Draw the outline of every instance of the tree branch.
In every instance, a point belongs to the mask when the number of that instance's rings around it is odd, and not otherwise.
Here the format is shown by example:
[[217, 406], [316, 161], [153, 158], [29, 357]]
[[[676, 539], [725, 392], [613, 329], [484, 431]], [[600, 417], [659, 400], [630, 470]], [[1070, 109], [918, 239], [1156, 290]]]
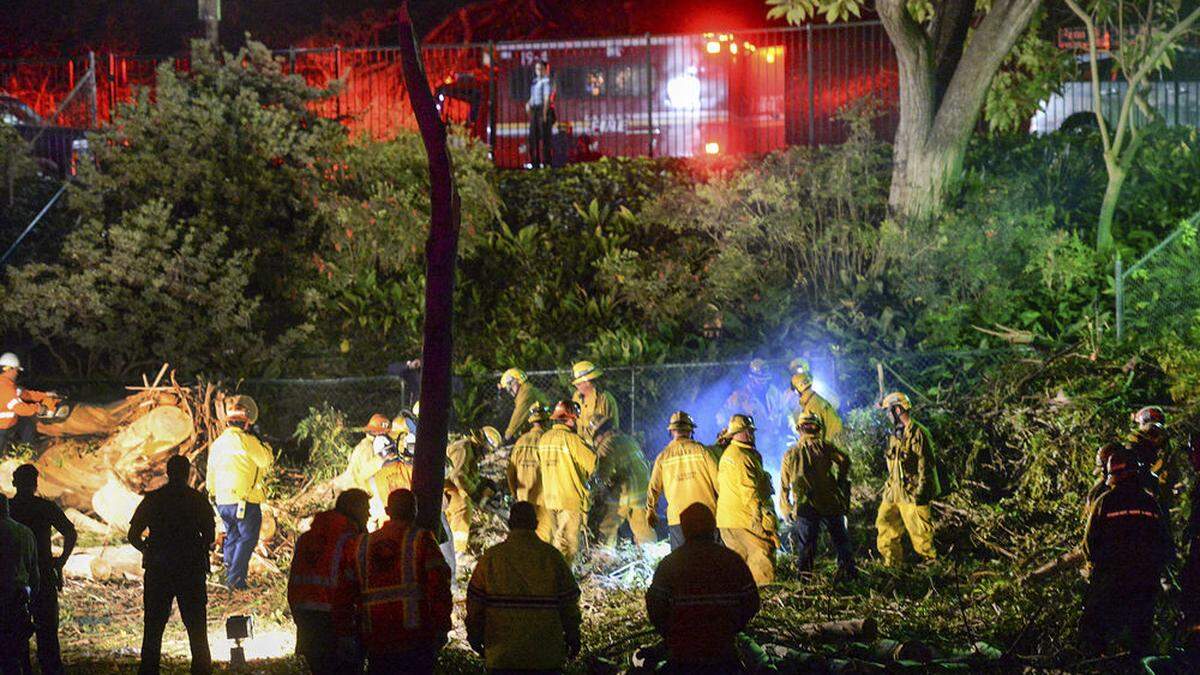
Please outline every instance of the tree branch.
[[932, 46], [932, 57], [934, 68], [934, 106], [938, 108], [961, 60], [975, 10], [974, 0], [947, 0], [936, 7], [935, 17], [930, 26], [929, 33]]
[[941, 144], [956, 142], [976, 124], [992, 79], [1041, 4], [1042, 0], [997, 0], [975, 31], [966, 47], [934, 120], [931, 133], [931, 142]]
[[1088, 14], [1073, 0], [1064, 0], [1068, 6], [1084, 24], [1087, 34], [1089, 54], [1089, 64], [1092, 87], [1093, 108], [1100, 132], [1103, 148], [1106, 155], [1111, 151], [1112, 145], [1110, 134], [1107, 123], [1102, 113], [1098, 61], [1097, 38], [1094, 19]]

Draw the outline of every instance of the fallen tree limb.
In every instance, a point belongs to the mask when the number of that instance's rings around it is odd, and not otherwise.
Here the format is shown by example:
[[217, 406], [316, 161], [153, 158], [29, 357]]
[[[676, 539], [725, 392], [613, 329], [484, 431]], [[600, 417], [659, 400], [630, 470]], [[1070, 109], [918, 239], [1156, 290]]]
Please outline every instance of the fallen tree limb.
[[1054, 559], [1041, 565], [1023, 577], [1022, 580], [1037, 580], [1048, 576], [1058, 572], [1073, 569], [1083, 564], [1084, 560], [1083, 552], [1080, 548], [1076, 548], [1061, 554]]

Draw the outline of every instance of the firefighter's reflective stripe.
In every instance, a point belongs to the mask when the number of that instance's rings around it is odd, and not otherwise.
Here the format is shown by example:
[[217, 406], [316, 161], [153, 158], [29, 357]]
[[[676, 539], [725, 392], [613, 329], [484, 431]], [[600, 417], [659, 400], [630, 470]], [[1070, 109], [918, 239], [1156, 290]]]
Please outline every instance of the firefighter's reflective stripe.
[[365, 610], [363, 614], [364, 628], [371, 632], [371, 607], [375, 606], [400, 602], [403, 612], [405, 629], [415, 630], [421, 627], [420, 607], [421, 593], [420, 582], [421, 570], [417, 570], [416, 542], [420, 529], [411, 526], [405, 534], [400, 550], [400, 583], [386, 586], [374, 587], [368, 573], [368, 558], [371, 541], [369, 536], [362, 538], [358, 551], [357, 562], [359, 577], [362, 588], [361, 600]]
[[0, 412], [0, 419], [13, 418], [17, 416], [15, 412]]
[[736, 607], [746, 602], [747, 597], [752, 594], [755, 589], [751, 587], [738, 592], [730, 593], [690, 594], [679, 594], [670, 599], [673, 605], [681, 607], [719, 606], [724, 607]]
[[1146, 518], [1156, 520], [1160, 518], [1159, 514], [1148, 510], [1140, 509], [1128, 509], [1124, 510], [1116, 511], [1104, 514], [1104, 517], [1109, 519], [1129, 517]]
[[475, 587], [469, 587], [468, 596], [480, 601], [489, 608], [502, 609], [543, 610], [552, 610], [557, 611], [564, 606], [577, 600], [580, 595], [578, 591], [564, 593], [556, 595], [542, 595], [538, 596], [522, 595], [515, 596], [507, 595], [495, 595], [484, 592]]

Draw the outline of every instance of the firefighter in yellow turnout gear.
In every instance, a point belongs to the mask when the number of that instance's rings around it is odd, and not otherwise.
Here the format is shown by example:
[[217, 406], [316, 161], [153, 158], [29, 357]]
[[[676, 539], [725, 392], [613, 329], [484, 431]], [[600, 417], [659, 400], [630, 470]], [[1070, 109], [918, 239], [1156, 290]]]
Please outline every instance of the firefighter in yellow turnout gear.
[[894, 428], [886, 449], [888, 476], [876, 519], [877, 535], [877, 547], [886, 565], [893, 566], [899, 565], [903, 558], [902, 536], [907, 532], [915, 551], [926, 560], [937, 559], [933, 543], [933, 529], [930, 503], [940, 490], [931, 436], [927, 430], [910, 417], [911, 404], [907, 396], [899, 392], [894, 392], [885, 397], [880, 405], [887, 411]]
[[692, 438], [696, 424], [689, 414], [683, 411], [676, 411], [670, 418], [668, 427], [673, 439], [660, 453], [655, 461], [647, 489], [646, 502], [646, 513], [652, 527], [657, 525], [657, 504], [660, 496], [665, 496], [667, 503], [667, 521], [670, 545], [673, 551], [683, 545], [684, 537], [680, 524], [681, 512], [692, 504], [700, 502], [715, 514], [717, 507], [718, 455]]
[[340, 491], [355, 488], [370, 492], [370, 480], [382, 466], [384, 458], [376, 449], [376, 445], [383, 445], [391, 431], [391, 423], [386, 416], [380, 413], [374, 413], [363, 430], [366, 434], [353, 449], [350, 454], [346, 469], [334, 480], [334, 488]]
[[839, 447], [843, 445], [843, 423], [834, 406], [814, 390], [812, 376], [806, 372], [800, 372], [792, 375], [791, 382], [792, 389], [798, 397], [799, 406], [792, 416], [792, 424], [793, 428], [797, 427], [802, 416], [806, 414], [814, 414], [821, 418], [825, 440]]
[[604, 416], [611, 420], [612, 426], [616, 429], [620, 428], [618, 408], [615, 397], [611, 393], [599, 389], [596, 385], [596, 381], [604, 372], [589, 361], [581, 361], [574, 364], [572, 369], [573, 379], [572, 384], [577, 388], [572, 400], [579, 406], [578, 433], [587, 443], [593, 443], [590, 433], [591, 420], [597, 416]]
[[470, 526], [476, 501], [480, 497], [484, 482], [479, 475], [479, 463], [483, 456], [496, 449], [501, 442], [500, 434], [493, 428], [487, 427], [449, 445], [447, 449], [447, 468], [445, 480], [445, 513], [450, 527], [456, 554], [466, 552], [470, 536]]
[[634, 438], [615, 429], [609, 419], [603, 416], [594, 416], [591, 422], [591, 435], [594, 440], [598, 459], [596, 474], [596, 483], [605, 487], [606, 498], [604, 503], [597, 506], [603, 511], [597, 527], [600, 545], [611, 548], [617, 544], [620, 526], [627, 522], [637, 545], [655, 542], [656, 534], [650, 526], [646, 511], [646, 488], [649, 478], [649, 468], [640, 447]]
[[575, 431], [579, 414], [577, 405], [573, 401], [562, 400], [557, 403], [551, 417], [554, 424], [541, 438], [538, 446], [543, 502], [549, 522], [550, 541], [572, 564], [580, 549], [580, 535], [586, 523], [590, 504], [590, 493], [588, 482], [596, 468], [596, 455]]
[[510, 493], [514, 501], [526, 501], [534, 507], [537, 522], [536, 534], [545, 542], [550, 542], [549, 518], [543, 504], [542, 485], [538, 447], [540, 440], [546, 431], [545, 426], [549, 416], [548, 412], [543, 405], [535, 403], [528, 409], [526, 420], [531, 428], [518, 438], [510, 455], [506, 473]]
[[251, 429], [258, 417], [258, 405], [248, 396], [239, 395], [228, 398], [225, 405], [228, 427], [209, 447], [206, 476], [208, 489], [215, 502], [226, 532], [223, 549], [227, 586], [232, 589], [245, 589], [251, 555], [257, 544], [262, 523], [261, 505], [266, 501], [265, 478], [274, 461], [272, 451], [252, 433]]
[[779, 544], [777, 519], [770, 496], [770, 479], [763, 468], [761, 456], [755, 446], [755, 427], [752, 417], [738, 414], [732, 417], [723, 435], [730, 441], [719, 461], [718, 486], [718, 497], [716, 521], [725, 545], [741, 556], [750, 569], [757, 584], [761, 586], [773, 582], [775, 571], [774, 555]]
[[507, 392], [514, 397], [514, 408], [508, 424], [503, 434], [505, 443], [512, 442], [526, 425], [529, 412], [534, 405], [544, 408], [548, 406], [550, 402], [549, 398], [543, 392], [528, 381], [528, 376], [523, 370], [516, 368], [511, 368], [504, 372], [498, 385], [499, 389]]

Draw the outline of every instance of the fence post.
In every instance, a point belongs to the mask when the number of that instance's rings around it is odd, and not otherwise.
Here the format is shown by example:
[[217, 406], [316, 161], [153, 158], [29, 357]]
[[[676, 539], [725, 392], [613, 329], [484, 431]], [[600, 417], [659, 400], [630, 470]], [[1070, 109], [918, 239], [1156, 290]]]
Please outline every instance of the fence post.
[[296, 51], [294, 46], [289, 46], [288, 51], [289, 75], [296, 75]]
[[629, 433], [633, 436], [636, 432], [636, 411], [637, 407], [636, 400], [636, 376], [637, 366], [630, 366], [630, 420]]
[[[335, 80], [341, 80], [342, 53], [341, 44], [335, 45], [334, 56], [335, 54]], [[340, 122], [342, 115], [342, 92], [344, 89], [335, 97], [335, 114]]]
[[98, 108], [95, 57], [94, 51], [88, 51], [88, 72], [86, 77], [90, 78], [90, 93], [89, 98], [90, 128], [98, 127]]
[[113, 122], [117, 100], [116, 87], [116, 71], [115, 56], [111, 51], [108, 55], [107, 87], [108, 91], [108, 115], [110, 123]]
[[498, 68], [496, 64], [496, 55], [493, 41], [489, 41], [488, 48], [488, 142], [494, 164], [497, 154], [497, 132], [496, 128], [497, 120], [497, 92], [495, 80], [498, 75]]
[[652, 158], [654, 155], [654, 135], [653, 114], [654, 92], [654, 84], [652, 76], [651, 59], [651, 37], [648, 31], [645, 35], [645, 74], [647, 85], [646, 104], [647, 102], [647, 135], [648, 141], [647, 156]]
[[1124, 278], [1122, 262], [1120, 254], [1118, 252], [1115, 262], [1115, 285], [1116, 305], [1115, 310], [1116, 334], [1118, 342], [1122, 340], [1123, 335], [1124, 293]]
[[808, 103], [808, 144], [811, 146], [816, 145], [815, 140], [815, 126], [814, 107], [815, 97], [813, 80], [814, 72], [812, 60], [812, 22], [806, 24], [806, 72]]

